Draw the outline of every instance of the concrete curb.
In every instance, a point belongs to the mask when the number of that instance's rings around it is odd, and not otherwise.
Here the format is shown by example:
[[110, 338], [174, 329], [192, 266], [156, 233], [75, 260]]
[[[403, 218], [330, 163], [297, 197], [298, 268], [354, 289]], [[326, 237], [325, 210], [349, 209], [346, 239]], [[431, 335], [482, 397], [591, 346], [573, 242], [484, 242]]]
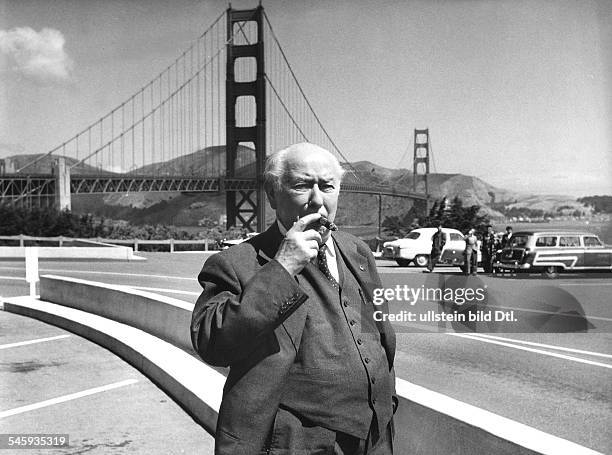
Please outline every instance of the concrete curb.
[[132, 365], [148, 377], [190, 414], [209, 433], [214, 435], [225, 377], [185, 351], [139, 329], [83, 311], [27, 297], [6, 298], [3, 304], [5, 311], [30, 317], [55, 325], [92, 341], [108, 349]]

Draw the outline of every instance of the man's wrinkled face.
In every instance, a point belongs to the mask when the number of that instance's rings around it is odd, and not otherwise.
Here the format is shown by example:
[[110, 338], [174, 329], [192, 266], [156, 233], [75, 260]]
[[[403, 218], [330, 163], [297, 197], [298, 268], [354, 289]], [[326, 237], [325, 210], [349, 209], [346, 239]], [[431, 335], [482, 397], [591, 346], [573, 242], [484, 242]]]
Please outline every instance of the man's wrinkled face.
[[299, 152], [292, 152], [286, 156], [286, 166], [280, 189], [272, 189], [268, 191], [271, 206], [276, 210], [277, 217], [287, 229], [291, 228], [294, 222], [299, 218], [312, 213], [318, 213], [333, 221], [336, 215], [340, 184], [340, 178], [335, 160], [327, 153], [317, 150]]

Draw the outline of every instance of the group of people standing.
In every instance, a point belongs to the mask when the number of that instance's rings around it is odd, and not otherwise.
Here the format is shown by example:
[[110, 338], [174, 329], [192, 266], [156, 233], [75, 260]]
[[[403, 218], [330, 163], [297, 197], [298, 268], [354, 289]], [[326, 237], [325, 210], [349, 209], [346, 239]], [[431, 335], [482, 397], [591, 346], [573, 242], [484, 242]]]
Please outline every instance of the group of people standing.
[[[501, 237], [496, 234], [491, 225], [486, 225], [486, 232], [482, 234], [480, 249], [482, 257], [481, 261], [485, 273], [492, 273], [494, 257], [497, 250], [501, 249], [508, 245], [513, 235], [512, 226], [506, 226], [506, 233]], [[463, 270], [466, 275], [477, 275], [479, 243], [475, 228], [470, 228], [465, 238], [466, 246], [463, 254], [464, 258], [464, 266]], [[442, 225], [439, 225], [432, 238], [432, 248], [428, 265], [427, 270], [432, 272], [441, 255], [446, 241], [446, 237], [442, 229]]]
[[500, 238], [494, 231], [491, 225], [487, 225], [486, 230], [482, 237], [482, 264], [485, 273], [492, 273], [493, 269], [493, 264], [495, 253], [499, 250], [508, 246], [513, 236], [513, 230], [511, 226], [506, 226], [506, 231]]

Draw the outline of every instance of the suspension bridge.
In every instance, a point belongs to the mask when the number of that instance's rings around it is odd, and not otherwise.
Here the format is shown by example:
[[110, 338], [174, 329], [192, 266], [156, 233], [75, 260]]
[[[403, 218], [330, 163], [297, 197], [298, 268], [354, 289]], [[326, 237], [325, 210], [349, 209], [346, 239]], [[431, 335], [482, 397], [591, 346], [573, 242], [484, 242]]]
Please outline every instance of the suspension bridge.
[[167, 191], [178, 192], [223, 192], [226, 196], [227, 225], [244, 227], [261, 231], [265, 228], [265, 195], [262, 176], [265, 156], [293, 143], [307, 141], [323, 146], [336, 155], [347, 171], [341, 191], [378, 195], [385, 196], [407, 198], [426, 206], [428, 198], [427, 177], [429, 170], [428, 130], [415, 130], [413, 185], [409, 188], [392, 188], [375, 184], [352, 166], [348, 157], [340, 150], [316, 113], [298, 80], [261, 4], [255, 9], [243, 10], [227, 9], [184, 51], [173, 62], [126, 100], [61, 144], [44, 154], [25, 156], [15, 162], [0, 162], [0, 202], [43, 206], [52, 205], [61, 209], [70, 208], [70, 194]]

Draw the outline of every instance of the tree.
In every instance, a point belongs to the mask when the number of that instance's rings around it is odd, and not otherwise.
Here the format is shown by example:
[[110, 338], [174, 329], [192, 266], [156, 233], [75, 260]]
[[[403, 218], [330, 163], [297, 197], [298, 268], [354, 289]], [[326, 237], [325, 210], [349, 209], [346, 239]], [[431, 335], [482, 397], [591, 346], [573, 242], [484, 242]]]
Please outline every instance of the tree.
[[400, 237], [404, 237], [407, 233], [416, 228], [419, 227], [419, 219], [418, 210], [413, 206], [402, 216], [387, 216], [382, 223], [382, 226], [385, 233], [390, 236]]

